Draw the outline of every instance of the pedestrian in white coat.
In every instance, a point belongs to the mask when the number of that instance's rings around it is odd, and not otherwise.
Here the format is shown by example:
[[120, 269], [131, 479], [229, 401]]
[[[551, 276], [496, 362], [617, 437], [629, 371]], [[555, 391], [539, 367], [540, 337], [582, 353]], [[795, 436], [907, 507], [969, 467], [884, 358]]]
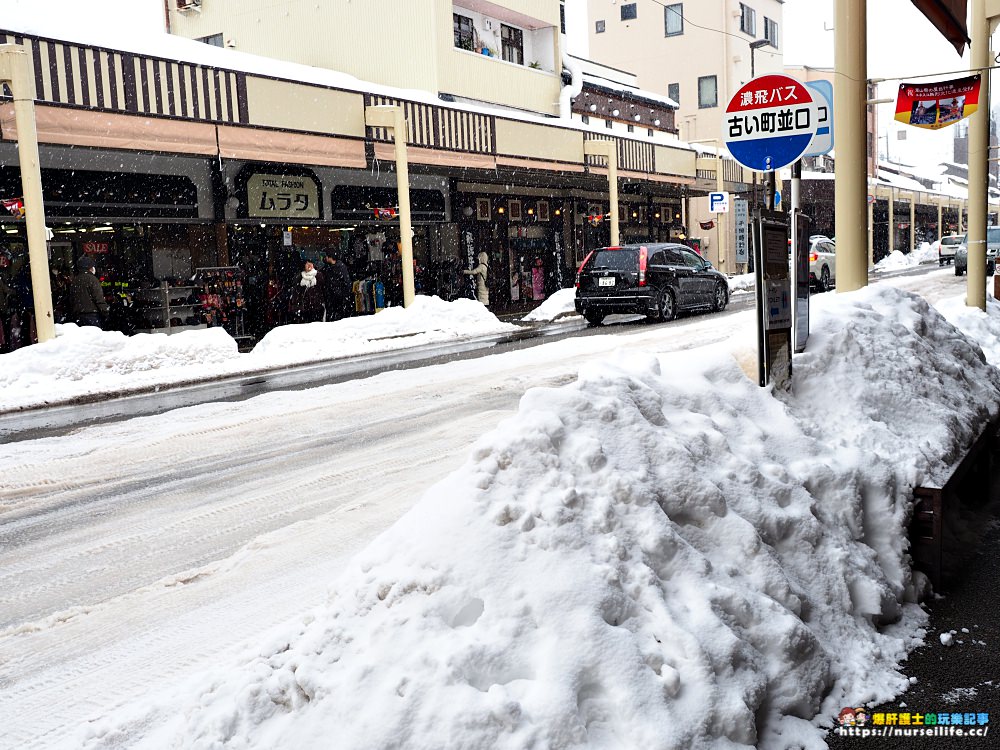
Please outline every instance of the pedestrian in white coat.
[[485, 252], [480, 252], [477, 257], [479, 262], [475, 268], [463, 270], [463, 274], [476, 277], [476, 295], [478, 300], [487, 307], [489, 304], [489, 292], [487, 283], [488, 269], [488, 254]]

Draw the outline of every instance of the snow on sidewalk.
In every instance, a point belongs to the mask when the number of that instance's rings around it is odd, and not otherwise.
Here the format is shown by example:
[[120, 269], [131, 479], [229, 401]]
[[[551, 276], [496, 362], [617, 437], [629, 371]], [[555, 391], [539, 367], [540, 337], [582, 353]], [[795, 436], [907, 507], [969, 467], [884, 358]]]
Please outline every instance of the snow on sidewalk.
[[[791, 392], [757, 388], [723, 346], [658, 357], [627, 353], [581, 369], [576, 383], [527, 391], [517, 414], [475, 443], [465, 465], [428, 491], [414, 509], [364, 550], [331, 586], [330, 602], [249, 649], [229, 668], [163, 694], [162, 699], [83, 726], [71, 745], [89, 747], [430, 748], [817, 748], [841, 706], [888, 699], [906, 686], [897, 664], [922, 639], [926, 613], [915, 603], [925, 580], [911, 574], [904, 546], [912, 486], [939, 477], [999, 407], [1000, 373], [984, 360], [981, 348], [919, 297], [891, 287], [869, 287], [854, 293], [829, 295], [815, 305], [810, 350], [797, 359]], [[995, 350], [1000, 310], [993, 302], [986, 313], [957, 321]]]

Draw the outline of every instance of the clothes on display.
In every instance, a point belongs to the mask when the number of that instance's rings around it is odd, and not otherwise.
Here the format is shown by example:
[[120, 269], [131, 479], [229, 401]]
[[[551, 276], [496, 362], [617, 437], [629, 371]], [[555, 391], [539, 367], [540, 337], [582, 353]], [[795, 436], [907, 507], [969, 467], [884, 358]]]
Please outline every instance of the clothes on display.
[[237, 266], [196, 268], [193, 280], [200, 286], [198, 296], [203, 307], [203, 314], [206, 326], [223, 326], [234, 339], [240, 340], [253, 338], [247, 333], [245, 320], [246, 304], [243, 285], [244, 271]]

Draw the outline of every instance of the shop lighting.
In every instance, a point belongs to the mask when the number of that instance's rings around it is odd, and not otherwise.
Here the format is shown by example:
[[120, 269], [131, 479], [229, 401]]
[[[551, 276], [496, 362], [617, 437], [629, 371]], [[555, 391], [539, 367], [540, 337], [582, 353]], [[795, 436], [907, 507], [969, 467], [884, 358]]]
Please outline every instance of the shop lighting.
[[528, 208], [527, 213], [529, 216], [534, 214], [535, 213], [534, 208]]
[[498, 213], [502, 215], [503, 214], [505, 213], [505, 210], [502, 206], [498, 208]]
[[16, 234], [18, 230], [14, 229], [7, 229], [5, 230], [6, 234]]
[[556, 216], [560, 216], [562, 212], [561, 213], [561, 209], [557, 208], [554, 211], [554, 215]]
[[110, 225], [105, 227], [98, 227], [91, 229], [91, 232], [97, 233], [98, 232], [110, 232], [114, 230]]

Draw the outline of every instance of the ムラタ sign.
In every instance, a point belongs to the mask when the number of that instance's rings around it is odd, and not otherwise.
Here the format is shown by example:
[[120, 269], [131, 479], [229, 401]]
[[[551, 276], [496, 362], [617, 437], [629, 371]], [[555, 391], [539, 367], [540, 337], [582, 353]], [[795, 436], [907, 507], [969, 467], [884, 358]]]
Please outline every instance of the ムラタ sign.
[[724, 127], [724, 140], [732, 156], [745, 167], [754, 171], [771, 172], [793, 163], [809, 150], [821, 118], [821, 113], [812, 93], [804, 84], [791, 77], [778, 74], [756, 77], [738, 90], [727, 106]]

